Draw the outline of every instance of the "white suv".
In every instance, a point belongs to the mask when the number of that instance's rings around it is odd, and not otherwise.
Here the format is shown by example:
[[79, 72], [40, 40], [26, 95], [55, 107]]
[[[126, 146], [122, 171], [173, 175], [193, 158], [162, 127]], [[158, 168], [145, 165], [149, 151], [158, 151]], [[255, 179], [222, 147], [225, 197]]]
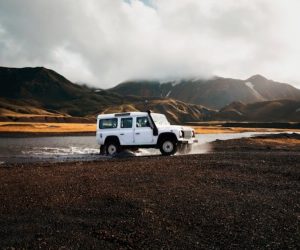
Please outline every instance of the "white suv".
[[97, 117], [97, 128], [96, 137], [97, 141], [100, 146], [100, 153], [102, 154], [113, 155], [120, 152], [123, 149], [154, 148], [158, 148], [163, 155], [170, 155], [175, 154], [178, 150], [183, 153], [187, 153], [191, 150], [193, 143], [198, 142], [195, 138], [195, 132], [192, 128], [180, 126], [170, 125], [165, 115], [148, 111], [149, 112], [137, 112], [109, 114], [102, 114]]

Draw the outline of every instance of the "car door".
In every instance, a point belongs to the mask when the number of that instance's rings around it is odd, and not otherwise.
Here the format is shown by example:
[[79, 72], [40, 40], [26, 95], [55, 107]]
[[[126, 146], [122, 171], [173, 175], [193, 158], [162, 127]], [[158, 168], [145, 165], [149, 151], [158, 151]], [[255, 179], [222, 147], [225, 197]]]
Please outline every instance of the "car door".
[[134, 132], [134, 140], [135, 144], [140, 145], [148, 145], [153, 144], [154, 140], [153, 135], [153, 131], [150, 125], [150, 122], [148, 116], [143, 116], [139, 117], [136, 117]]
[[120, 127], [120, 135], [119, 137], [121, 145], [133, 145], [134, 141], [134, 136], [133, 131], [134, 133], [133, 124], [133, 118], [131, 117], [127, 117], [125, 118], [121, 118]]

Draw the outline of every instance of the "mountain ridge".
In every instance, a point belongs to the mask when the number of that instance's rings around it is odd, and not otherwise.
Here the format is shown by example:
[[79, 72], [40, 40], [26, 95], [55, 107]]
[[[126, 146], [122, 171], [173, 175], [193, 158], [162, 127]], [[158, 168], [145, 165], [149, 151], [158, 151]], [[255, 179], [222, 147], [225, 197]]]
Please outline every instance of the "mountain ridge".
[[187, 103], [198, 104], [214, 109], [219, 109], [235, 101], [239, 101], [249, 103], [263, 101], [270, 101], [278, 99], [285, 99], [300, 100], [300, 90], [288, 84], [272, 81], [260, 75], [254, 75], [245, 80], [236, 79], [230, 78], [216, 77], [206, 80], [196, 79], [166, 82], [162, 83], [159, 81], [130, 81], [122, 83], [108, 90], [120, 94], [133, 95], [147, 97], [166, 97], [176, 99]]
[[[245, 80], [217, 77], [210, 80], [203, 80], [199, 79], [165, 82], [155, 81], [127, 82], [116, 86], [114, 90], [119, 88], [120, 92], [109, 89], [98, 89], [76, 84], [54, 71], [43, 67], [29, 68], [12, 68], [0, 67], [0, 121], [46, 121], [57, 122], [74, 121], [83, 122], [94, 121], [97, 114], [110, 112], [145, 111], [149, 109], [166, 114], [170, 121], [178, 124], [187, 122], [223, 120], [228, 121], [299, 121], [300, 113], [300, 106], [297, 91], [292, 96], [290, 92], [296, 89], [286, 84], [278, 83], [267, 79], [259, 75], [253, 76]], [[242, 85], [242, 90], [250, 91], [257, 101], [250, 103], [233, 98], [237, 92], [244, 94], [241, 90], [231, 90], [229, 98], [225, 95], [228, 91], [228, 86], [235, 86], [233, 84]], [[225, 100], [227, 104], [219, 108], [212, 108], [202, 104], [195, 104], [199, 90], [203, 92], [202, 99], [203, 103]], [[272, 97], [269, 88], [276, 88], [273, 92], [285, 97], [291, 95], [293, 99], [287, 100], [264, 100]], [[282, 87], [287, 88], [284, 94], [280, 93]], [[217, 91], [211, 87], [217, 85]], [[186, 99], [189, 101], [183, 101], [179, 99]], [[137, 92], [140, 96], [135, 95]]]
[[[116, 105], [124, 103], [124, 98], [118, 94], [109, 92], [105, 90], [97, 91], [86, 86], [73, 83], [55, 71], [47, 69], [43, 67], [29, 68], [10, 68], [0, 67], [0, 98], [5, 99], [8, 101], [17, 101], [28, 102], [31, 106], [48, 110], [53, 110], [73, 116], [82, 116], [91, 115], [100, 110], [112, 104]], [[134, 97], [128, 97], [125, 101], [134, 101], [139, 100], [142, 98]]]
[[300, 122], [300, 101], [292, 100], [276, 100], [272, 101], [268, 101], [258, 102], [246, 104], [239, 102], [234, 102], [224, 107], [220, 110], [214, 114], [213, 119], [217, 120], [228, 121], [239, 121], [246, 122], [244, 121], [257, 122], [287, 122], [285, 121], [294, 122]]

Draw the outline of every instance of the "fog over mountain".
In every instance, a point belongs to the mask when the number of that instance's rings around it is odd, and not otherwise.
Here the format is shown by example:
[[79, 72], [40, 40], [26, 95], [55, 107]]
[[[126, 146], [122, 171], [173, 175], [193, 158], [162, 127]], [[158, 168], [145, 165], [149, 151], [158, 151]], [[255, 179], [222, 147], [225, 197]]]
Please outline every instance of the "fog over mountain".
[[102, 88], [109, 88], [120, 82], [132, 79], [154, 79], [167, 80], [171, 78], [196, 77], [208, 78], [215, 75], [243, 79], [258, 73], [281, 82], [288, 82], [298, 87], [300, 86], [300, 72], [297, 67], [300, 63], [300, 36], [299, 29], [300, 17], [299, 13], [300, 1], [296, 0], [283, 1], [279, 0], [183, 0], [87, 0], [49, 0], [0, 0], [0, 65], [11, 67], [43, 66], [56, 70], [74, 82], [83, 82]]

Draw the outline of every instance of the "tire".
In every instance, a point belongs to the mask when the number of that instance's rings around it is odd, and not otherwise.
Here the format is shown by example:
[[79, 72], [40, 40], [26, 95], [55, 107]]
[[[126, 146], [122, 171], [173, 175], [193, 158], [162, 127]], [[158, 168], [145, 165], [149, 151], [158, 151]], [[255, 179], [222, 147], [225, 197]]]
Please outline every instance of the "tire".
[[120, 146], [118, 142], [114, 140], [110, 140], [112, 141], [108, 141], [105, 145], [105, 151], [106, 155], [111, 156], [113, 156], [117, 154], [121, 151], [120, 148]]
[[105, 145], [101, 145], [100, 148], [100, 155], [105, 155], [106, 154], [105, 149]]
[[175, 154], [177, 151], [177, 145], [176, 141], [175, 141], [171, 139], [166, 139], [162, 141], [160, 145], [160, 150], [161, 154], [166, 156]]

